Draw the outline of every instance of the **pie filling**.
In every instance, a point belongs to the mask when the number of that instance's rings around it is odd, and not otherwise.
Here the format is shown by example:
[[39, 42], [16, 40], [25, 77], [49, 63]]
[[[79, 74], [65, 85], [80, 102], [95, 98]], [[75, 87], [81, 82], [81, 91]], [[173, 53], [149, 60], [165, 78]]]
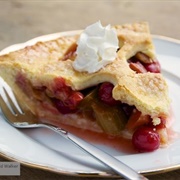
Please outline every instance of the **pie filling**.
[[[132, 142], [135, 147], [140, 151], [152, 151], [159, 148], [160, 145], [167, 143], [168, 139], [166, 128], [166, 119], [163, 117], [153, 118], [149, 115], [144, 115], [133, 105], [129, 105], [113, 98], [112, 93], [114, 86], [112, 83], [108, 82], [100, 83], [95, 86], [84, 89], [80, 91], [76, 91], [66, 84], [65, 79], [61, 77], [55, 78], [51, 85], [49, 87], [40, 85], [35, 87], [28, 80], [24, 74], [19, 73], [16, 77], [16, 83], [23, 91], [27, 96], [31, 97], [31, 99], [41, 106], [43, 112], [47, 112], [45, 118], [50, 114], [61, 114], [60, 121], [66, 120], [66, 117], [71, 118], [71, 115], [76, 115], [84, 118], [90, 122], [97, 124], [90, 130], [95, 131], [103, 132], [112, 136], [122, 136], [124, 132], [129, 132], [132, 136]], [[148, 56], [140, 52], [128, 60], [129, 66], [131, 69], [137, 73], [145, 73], [149, 72], [154, 73], [161, 73], [160, 65], [158, 61], [150, 60]], [[65, 56], [63, 60], [75, 58], [75, 53], [76, 47], [74, 46]], [[89, 129], [86, 126], [85, 129]], [[96, 131], [96, 126], [98, 127]], [[38, 115], [41, 117], [41, 114]]]

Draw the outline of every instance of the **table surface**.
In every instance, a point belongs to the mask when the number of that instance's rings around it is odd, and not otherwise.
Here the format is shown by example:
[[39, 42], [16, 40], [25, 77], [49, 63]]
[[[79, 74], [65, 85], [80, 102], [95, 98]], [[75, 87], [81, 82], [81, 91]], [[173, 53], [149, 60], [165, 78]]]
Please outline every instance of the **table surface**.
[[[114, 1], [113, 0], [105, 1], [98, 0], [94, 1], [69, 0], [63, 1], [59, 0], [39, 0], [25, 1], [15, 0], [11, 1], [7, 0], [8, 1], [0, 1], [0, 50], [10, 45], [23, 42], [38, 36], [64, 31], [82, 29], [100, 19], [103, 25], [112, 24], [110, 25], [141, 21], [145, 21], [149, 22], [152, 35], [153, 34], [162, 35], [177, 39], [180, 39], [180, 25], [179, 21], [180, 13], [180, 1], [144, 1], [122, 1], [118, 0]], [[60, 175], [42, 170], [32, 168], [21, 165], [21, 175], [16, 177], [6, 177], [4, 176], [0, 177], [3, 180], [8, 179], [12, 180], [19, 179], [32, 179], [37, 180], [41, 179], [68, 180], [96, 180], [101, 178], [76, 177]], [[158, 179], [176, 179], [180, 177], [180, 170], [174, 170], [176, 171], [166, 172], [159, 174], [147, 176], [148, 178], [153, 180]], [[5, 161], [7, 160], [0, 156], [0, 161]]]

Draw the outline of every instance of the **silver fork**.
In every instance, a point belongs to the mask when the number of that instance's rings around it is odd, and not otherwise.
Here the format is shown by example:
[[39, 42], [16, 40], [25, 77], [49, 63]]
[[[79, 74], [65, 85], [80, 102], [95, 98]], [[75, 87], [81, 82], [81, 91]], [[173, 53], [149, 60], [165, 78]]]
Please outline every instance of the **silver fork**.
[[[79, 138], [63, 129], [60, 128], [53, 125], [39, 123], [37, 118], [30, 112], [28, 111], [26, 112], [22, 110], [12, 90], [2, 78], [0, 76], [0, 105], [2, 113], [3, 114], [4, 118], [8, 123], [16, 128], [33, 128], [44, 127], [52, 130], [74, 143], [76, 145], [84, 150], [92, 156], [94, 157], [105, 165], [109, 167], [113, 170], [118, 174], [127, 179], [134, 179], [138, 180], [139, 179], [143, 180], [148, 179], [142, 175], [131, 168], [122, 162], [89, 143]], [[24, 121], [27, 119], [28, 117], [28, 121]]]

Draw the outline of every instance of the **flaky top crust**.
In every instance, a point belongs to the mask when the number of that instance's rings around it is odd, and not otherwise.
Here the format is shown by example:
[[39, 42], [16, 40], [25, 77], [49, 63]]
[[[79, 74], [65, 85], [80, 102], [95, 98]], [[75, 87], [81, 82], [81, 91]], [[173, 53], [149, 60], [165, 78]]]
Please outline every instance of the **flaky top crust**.
[[138, 110], [145, 114], [151, 115], [152, 117], [167, 116], [169, 112], [169, 107], [168, 88], [165, 80], [161, 74], [157, 73], [137, 73], [130, 69], [127, 60], [138, 52], [142, 52], [151, 57], [151, 61], [155, 60], [155, 55], [151, 37], [149, 31], [148, 23], [142, 22], [144, 23], [138, 23], [114, 26], [115, 29], [118, 35], [120, 49], [118, 52], [117, 58], [110, 64], [101, 69], [97, 72], [91, 74], [74, 70], [72, 65], [73, 59], [62, 60], [64, 56], [71, 47], [77, 42], [79, 35], [67, 36], [62, 37], [46, 42], [39, 42], [34, 45], [26, 47], [25, 48], [0, 57], [0, 75], [6, 79], [8, 79], [8, 75], [7, 71], [15, 74], [19, 72], [24, 73], [31, 82], [33, 86], [37, 86], [42, 85], [51, 88], [52, 83], [54, 78], [59, 77], [63, 77], [65, 80], [67, 85], [71, 86], [75, 90], [81, 90], [98, 84], [104, 82], [110, 82], [114, 84], [113, 95], [114, 99], [119, 100], [130, 105], [135, 105]]

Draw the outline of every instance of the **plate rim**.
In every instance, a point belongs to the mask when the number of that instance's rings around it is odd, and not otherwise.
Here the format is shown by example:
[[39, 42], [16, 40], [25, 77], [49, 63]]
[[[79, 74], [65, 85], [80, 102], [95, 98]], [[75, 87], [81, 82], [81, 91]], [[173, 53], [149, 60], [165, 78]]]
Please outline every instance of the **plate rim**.
[[[118, 175], [110, 174], [104, 171], [98, 172], [100, 171], [84, 172], [76, 171], [76, 172], [61, 170], [63, 169], [60, 170], [56, 168], [48, 166], [42, 164], [38, 164], [30, 162], [24, 161], [15, 157], [12, 157], [14, 156], [9, 154], [5, 152], [3, 152], [0, 148], [0, 156], [8, 160], [19, 162], [23, 165], [27, 167], [34, 168], [51, 172], [63, 175], [75, 176], [92, 177], [108, 177], [115, 178], [119, 177]], [[36, 37], [25, 42], [11, 45], [5, 48], [0, 51], [0, 55], [2, 55], [11, 52], [11, 49], [14, 49], [14, 47], [19, 47], [15, 50], [21, 49], [27, 46], [32, 45], [38, 42], [39, 41], [44, 41], [52, 40], [65, 35], [71, 36], [77, 34], [78, 34], [83, 30], [76, 30], [72, 31], [67, 31], [49, 34]], [[162, 173], [169, 172], [175, 170], [180, 169], [180, 164], [176, 164], [176, 165], [169, 166], [161, 168], [144, 170], [140, 171], [140, 173], [147, 175], [159, 174]], [[160, 35], [152, 34], [152, 39], [155, 39], [170, 42], [180, 45], [180, 40], [166, 36]], [[42, 40], [45, 38], [46, 38], [46, 40]]]

